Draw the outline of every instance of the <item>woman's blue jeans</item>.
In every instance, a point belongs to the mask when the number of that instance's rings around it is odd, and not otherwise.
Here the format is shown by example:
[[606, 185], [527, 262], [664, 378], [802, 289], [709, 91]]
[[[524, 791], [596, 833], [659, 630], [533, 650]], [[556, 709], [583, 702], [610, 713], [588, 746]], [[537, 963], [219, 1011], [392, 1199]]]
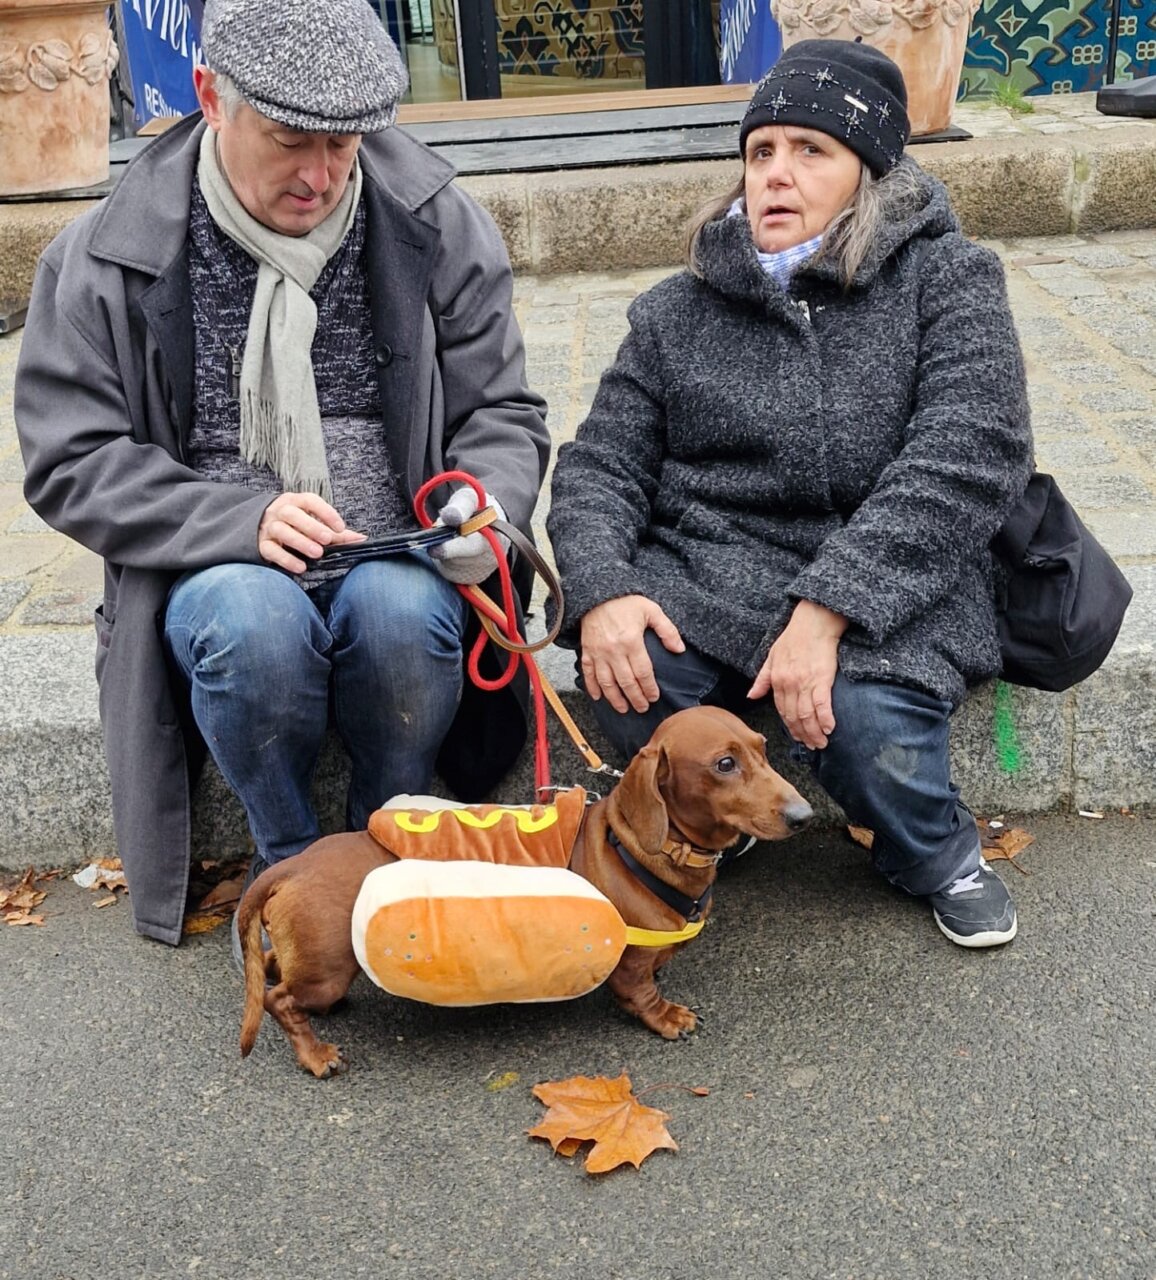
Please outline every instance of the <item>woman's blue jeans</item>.
[[[949, 751], [949, 703], [912, 688], [885, 682], [851, 681], [839, 673], [832, 691], [836, 727], [824, 749], [813, 750], [790, 740], [790, 758], [809, 767], [821, 786], [842, 808], [851, 821], [874, 831], [873, 859], [877, 869], [895, 885], [919, 896], [934, 893], [979, 866], [980, 846], [975, 821], [951, 781]], [[646, 713], [617, 713], [604, 698], [591, 704], [599, 726], [625, 759], [642, 747], [660, 722], [677, 710], [703, 703], [722, 706], [742, 716], [758, 705], [774, 713], [772, 701], [754, 705], [744, 697], [751, 680], [689, 648], [682, 654], [669, 653], [650, 631], [645, 638], [661, 695]]]
[[393, 794], [429, 791], [437, 752], [452, 723], [461, 695], [463, 638], [469, 609], [461, 594], [417, 554], [364, 562], [307, 594], [292, 577], [270, 567], [230, 563], [183, 575], [170, 592], [163, 629], [167, 652], [189, 685], [193, 717], [220, 771], [243, 803], [258, 854], [270, 864], [300, 851], [321, 834], [310, 793], [317, 761], [331, 717], [353, 763], [345, 817], [350, 830], [364, 829], [370, 813]]

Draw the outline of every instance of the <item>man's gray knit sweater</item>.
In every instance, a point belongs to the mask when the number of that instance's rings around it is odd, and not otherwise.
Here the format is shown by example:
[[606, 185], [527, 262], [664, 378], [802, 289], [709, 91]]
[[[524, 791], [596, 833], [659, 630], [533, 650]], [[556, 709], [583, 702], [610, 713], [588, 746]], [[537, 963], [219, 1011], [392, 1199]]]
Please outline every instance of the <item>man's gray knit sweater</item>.
[[813, 600], [851, 619], [838, 658], [847, 677], [905, 682], [958, 704], [967, 686], [999, 670], [989, 541], [1024, 488], [1033, 461], [1023, 365], [998, 259], [962, 236], [942, 185], [905, 160], [918, 174], [924, 195], [919, 210], [888, 223], [848, 291], [828, 263], [818, 262], [797, 271], [787, 294], [761, 271], [744, 217], [710, 222], [699, 237], [702, 280], [685, 271], [660, 283], [631, 305], [630, 330], [574, 442], [558, 451], [548, 526], [568, 602], [561, 644], [576, 645], [581, 616], [604, 601], [636, 592], [659, 603], [691, 646], [753, 678], [799, 599]]

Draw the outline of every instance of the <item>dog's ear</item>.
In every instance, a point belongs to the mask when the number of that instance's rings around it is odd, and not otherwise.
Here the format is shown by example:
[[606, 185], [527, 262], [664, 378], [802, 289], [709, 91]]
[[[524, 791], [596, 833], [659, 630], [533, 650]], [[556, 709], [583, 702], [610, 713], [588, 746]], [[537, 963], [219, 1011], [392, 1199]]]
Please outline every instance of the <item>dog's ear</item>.
[[631, 831], [642, 850], [650, 855], [659, 853], [668, 835], [669, 823], [665, 802], [660, 790], [660, 782], [665, 778], [668, 768], [665, 750], [662, 746], [648, 745], [637, 754], [628, 766], [621, 781], [611, 794], [612, 813], [616, 813], [623, 824]]

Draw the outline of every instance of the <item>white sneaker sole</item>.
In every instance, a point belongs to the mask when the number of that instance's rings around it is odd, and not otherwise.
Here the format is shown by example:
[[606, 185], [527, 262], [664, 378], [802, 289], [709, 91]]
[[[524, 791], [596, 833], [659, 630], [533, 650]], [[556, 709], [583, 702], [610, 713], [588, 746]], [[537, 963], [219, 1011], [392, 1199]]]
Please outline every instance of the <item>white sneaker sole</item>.
[[970, 935], [961, 935], [953, 932], [945, 925], [938, 913], [933, 911], [935, 922], [943, 934], [954, 943], [962, 947], [975, 949], [986, 948], [1005, 944], [1015, 938], [1018, 928], [1018, 917], [1013, 917], [1010, 929], [1001, 931], [992, 930]]

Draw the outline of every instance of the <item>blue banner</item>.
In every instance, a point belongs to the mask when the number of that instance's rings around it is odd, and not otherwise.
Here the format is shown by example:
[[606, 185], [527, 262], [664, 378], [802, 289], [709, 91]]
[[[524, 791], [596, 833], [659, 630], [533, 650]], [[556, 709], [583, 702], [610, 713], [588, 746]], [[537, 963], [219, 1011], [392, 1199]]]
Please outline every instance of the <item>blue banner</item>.
[[192, 68], [202, 61], [199, 36], [203, 12], [203, 0], [120, 0], [119, 5], [125, 47], [121, 55], [127, 61], [134, 105], [133, 119], [137, 128], [158, 117], [182, 116], [198, 109], [192, 82]]
[[782, 48], [780, 31], [770, 12], [770, 0], [720, 0], [720, 70], [723, 83], [738, 83], [757, 82], [778, 59]]

